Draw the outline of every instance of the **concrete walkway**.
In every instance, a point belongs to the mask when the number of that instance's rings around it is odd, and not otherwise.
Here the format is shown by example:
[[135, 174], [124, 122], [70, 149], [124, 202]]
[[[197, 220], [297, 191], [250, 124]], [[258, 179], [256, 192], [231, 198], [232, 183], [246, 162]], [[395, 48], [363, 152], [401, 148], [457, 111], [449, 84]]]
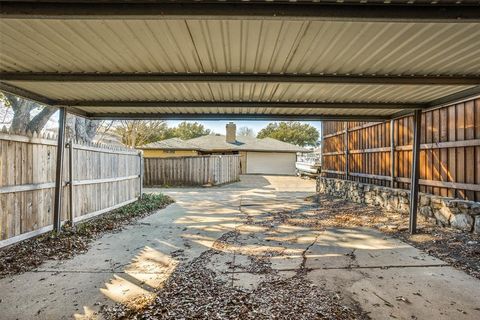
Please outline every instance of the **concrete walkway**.
[[141, 296], [148, 296], [166, 280], [179, 263], [186, 263], [210, 248], [216, 239], [228, 232], [236, 230], [238, 234], [234, 242], [217, 255], [208, 267], [215, 271], [218, 276], [232, 281], [232, 285], [253, 288], [266, 279], [262, 275], [249, 272], [250, 256], [266, 258], [279, 277], [292, 277], [299, 268], [308, 269], [307, 277], [317, 285], [341, 293], [347, 303], [355, 301], [374, 319], [480, 319], [480, 281], [450, 267], [440, 260], [429, 256], [410, 246], [369, 229], [336, 229], [318, 230], [296, 224], [284, 223], [272, 219], [276, 212], [307, 210], [312, 204], [304, 199], [315, 192], [314, 182], [293, 177], [261, 176], [243, 176], [242, 182], [217, 188], [148, 190], [154, 192], [164, 192], [175, 198], [176, 203], [146, 218], [118, 233], [106, 235], [94, 243], [88, 253], [78, 256], [71, 260], [47, 263], [35, 271], [0, 280], [0, 319], [48, 319], [93, 318], [100, 305], [131, 301]]

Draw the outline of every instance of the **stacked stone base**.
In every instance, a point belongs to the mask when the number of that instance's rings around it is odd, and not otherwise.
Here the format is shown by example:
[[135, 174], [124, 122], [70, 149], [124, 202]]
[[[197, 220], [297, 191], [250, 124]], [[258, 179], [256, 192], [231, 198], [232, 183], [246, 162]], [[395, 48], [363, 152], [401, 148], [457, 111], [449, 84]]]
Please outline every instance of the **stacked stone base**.
[[[326, 194], [341, 198], [358, 203], [386, 208], [385, 209], [407, 214], [409, 213], [409, 198], [410, 192], [402, 189], [396, 189], [368, 184], [352, 181], [321, 177], [317, 177], [317, 193]], [[468, 232], [474, 232], [480, 234], [480, 203], [420, 193], [418, 212], [419, 216], [432, 223], [446, 227], [451, 227]]]

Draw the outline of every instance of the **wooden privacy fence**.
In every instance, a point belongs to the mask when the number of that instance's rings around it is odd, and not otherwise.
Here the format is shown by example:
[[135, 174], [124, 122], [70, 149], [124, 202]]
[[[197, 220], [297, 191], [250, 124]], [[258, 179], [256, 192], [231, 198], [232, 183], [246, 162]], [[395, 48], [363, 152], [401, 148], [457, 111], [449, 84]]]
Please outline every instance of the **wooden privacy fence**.
[[[323, 144], [322, 175], [326, 176], [406, 189], [409, 185], [411, 173], [413, 130], [413, 117], [409, 116], [382, 123], [348, 122], [324, 122], [322, 128]], [[423, 112], [421, 122], [420, 182], [420, 192], [475, 201], [480, 201], [480, 99], [476, 99], [433, 109]]]
[[[54, 198], [57, 141], [55, 137], [32, 135], [27, 136], [10, 134], [4, 129], [0, 134], [0, 247], [52, 230]], [[62, 221], [70, 220], [77, 221], [98, 215], [137, 200], [141, 193], [141, 173], [142, 153], [121, 147], [112, 147], [81, 143], [67, 143], [64, 161], [64, 181], [61, 216]]]
[[240, 156], [236, 155], [214, 155], [210, 156], [198, 156], [186, 157], [164, 158], [144, 158], [144, 182], [145, 186], [161, 186], [165, 185], [172, 186], [203, 185], [218, 185], [238, 181], [240, 172]]

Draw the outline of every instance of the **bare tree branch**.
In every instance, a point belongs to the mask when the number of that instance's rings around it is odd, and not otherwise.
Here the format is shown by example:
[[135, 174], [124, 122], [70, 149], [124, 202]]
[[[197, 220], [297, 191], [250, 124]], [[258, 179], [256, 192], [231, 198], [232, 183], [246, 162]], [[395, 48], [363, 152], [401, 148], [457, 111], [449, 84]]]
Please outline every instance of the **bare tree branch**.
[[39, 113], [28, 123], [27, 128], [26, 126], [27, 131], [36, 132], [38, 133], [44, 128], [48, 121], [51, 117], [57, 110], [57, 108], [49, 106], [45, 106], [40, 113]]
[[13, 112], [13, 117], [10, 130], [14, 132], [24, 132], [28, 131], [35, 132], [40, 132], [45, 126], [50, 118], [55, 112], [57, 108], [49, 106], [44, 106], [42, 110], [31, 120], [31, 111], [42, 106], [35, 102], [25, 99], [16, 96], [8, 93], [3, 93], [3, 99], [6, 103], [6, 106], [11, 108]]

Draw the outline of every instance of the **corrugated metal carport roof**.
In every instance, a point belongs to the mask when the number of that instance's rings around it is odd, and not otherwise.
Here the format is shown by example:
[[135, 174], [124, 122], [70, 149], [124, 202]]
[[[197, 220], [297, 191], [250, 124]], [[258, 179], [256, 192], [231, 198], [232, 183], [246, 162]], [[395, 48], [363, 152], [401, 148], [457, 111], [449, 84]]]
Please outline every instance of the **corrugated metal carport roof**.
[[88, 1], [57, 1], [50, 3], [39, 1], [2, 1], [0, 28], [0, 88], [45, 103], [67, 107], [69, 111], [92, 118], [142, 118], [195, 119], [207, 118], [256, 119], [387, 119], [410, 111], [480, 94], [480, 1], [400, 1], [390, 4], [379, 1], [346, 1], [297, 2], [185, 1], [105, 1], [93, 4]]

